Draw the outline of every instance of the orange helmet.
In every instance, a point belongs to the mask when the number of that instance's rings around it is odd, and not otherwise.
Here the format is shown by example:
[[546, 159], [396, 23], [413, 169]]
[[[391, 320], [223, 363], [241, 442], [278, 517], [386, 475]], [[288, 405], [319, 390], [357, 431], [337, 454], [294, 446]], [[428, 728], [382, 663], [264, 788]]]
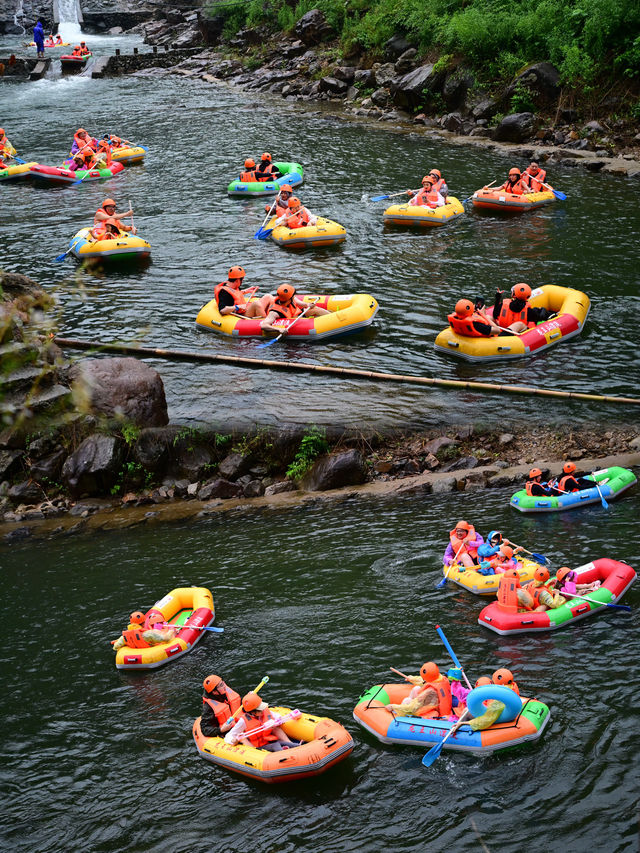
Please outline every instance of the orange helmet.
[[234, 266], [229, 269], [228, 274], [228, 279], [239, 279], [237, 278], [243, 279], [246, 274], [244, 269], [240, 266]]
[[502, 574], [502, 578], [514, 579], [516, 583], [516, 587], [520, 587], [520, 578], [517, 571], [514, 569], [509, 569]]
[[538, 468], [532, 468], [529, 472], [529, 478], [532, 479], [536, 477], [542, 476], [542, 471]]
[[514, 553], [513, 548], [507, 545], [502, 545], [500, 548], [500, 553], [508, 559], [512, 558]]
[[517, 298], [526, 299], [530, 298], [532, 292], [531, 288], [528, 284], [524, 283], [518, 283], [511, 288], [511, 295]]
[[455, 308], [455, 312], [458, 316], [462, 318], [466, 317], [471, 316], [474, 310], [474, 305], [470, 300], [466, 299], [460, 299], [456, 304]]
[[277, 289], [277, 295], [280, 300], [284, 302], [288, 302], [292, 299], [296, 292], [296, 289], [292, 286], [288, 284], [281, 284]]
[[546, 567], [542, 567], [537, 568], [534, 574], [534, 580], [539, 582], [544, 583], [548, 580], [550, 576], [549, 571]]
[[440, 672], [438, 666], [433, 662], [428, 662], [423, 664], [420, 671], [421, 676], [425, 682], [430, 682], [436, 680], [440, 676]]
[[0, 136], [4, 136], [5, 133], [4, 128], [0, 128]]
[[103, 201], [102, 206], [104, 208], [107, 206], [112, 206], [116, 207], [116, 201], [110, 198], [108, 198]]
[[435, 182], [435, 179], [430, 175], [425, 175], [422, 180], [423, 185], [425, 182], [429, 182], [432, 186]]
[[512, 167], [509, 171], [509, 176], [513, 175], [514, 174], [518, 176], [522, 175], [521, 174], [520, 170], [516, 167]]
[[568, 461], [570, 462], [566, 462], [563, 466], [563, 472], [566, 474], [571, 474], [575, 472], [576, 471], [576, 467], [575, 463]]
[[213, 674], [206, 677], [203, 682], [203, 686], [204, 690], [208, 693], [215, 689], [223, 680], [220, 676]]
[[[87, 135], [85, 134], [87, 133], [85, 129], [84, 128], [80, 128], [76, 131], [76, 135], [83, 134]], [[77, 45], [76, 45], [74, 49], [77, 49], [81, 46]]]
[[110, 217], [103, 221], [105, 225], [110, 225], [118, 229], [119, 231], [119, 225], [117, 219], [113, 218], [114, 217]]
[[455, 529], [463, 529], [467, 531], [468, 532], [470, 531], [471, 527], [467, 521], [461, 520], [456, 524]]
[[476, 680], [474, 687], [479, 687], [488, 685], [492, 684], [492, 682], [490, 678], [486, 676], [481, 677]]
[[247, 712], [253, 711], [258, 708], [262, 700], [256, 692], [252, 691], [249, 692], [243, 697], [242, 702], [243, 709]]
[[281, 186], [280, 192], [287, 192], [291, 193], [293, 192], [293, 188], [290, 184], [286, 184]]
[[293, 210], [297, 210], [301, 206], [301, 202], [300, 201], [297, 197], [293, 196], [288, 200], [288, 207]]
[[560, 584], [564, 580], [571, 571], [570, 567], [563, 566], [558, 569], [556, 573], [556, 579]]
[[136, 611], [130, 614], [130, 623], [135, 624], [142, 625], [145, 619], [145, 615], [140, 611]]
[[250, 158], [249, 158], [244, 161], [244, 165], [245, 169], [251, 169], [255, 168], [255, 164], [256, 165], [254, 160]]
[[431, 176], [436, 176], [439, 180], [442, 176], [441, 175], [441, 172], [437, 169], [433, 169], [429, 171]]
[[501, 685], [508, 685], [512, 684], [514, 680], [513, 675], [511, 671], [505, 668], [500, 668], [493, 673], [492, 680], [494, 684]]
[[261, 155], [261, 160], [264, 161], [271, 161], [272, 157], [270, 153], [266, 152]]
[[[74, 48], [74, 50], [78, 50], [80, 49], [80, 45], [75, 45]], [[79, 130], [78, 132], [80, 132]]]

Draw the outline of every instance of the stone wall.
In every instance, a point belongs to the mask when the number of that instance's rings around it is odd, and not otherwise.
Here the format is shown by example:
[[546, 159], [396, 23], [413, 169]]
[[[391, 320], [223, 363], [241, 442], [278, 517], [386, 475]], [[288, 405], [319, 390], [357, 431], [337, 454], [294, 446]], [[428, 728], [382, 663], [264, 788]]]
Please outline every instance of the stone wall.
[[12, 34], [29, 36], [24, 41], [31, 41], [33, 27], [38, 19], [42, 22], [46, 34], [52, 31], [54, 20], [53, 0], [24, 0], [22, 14], [17, 18], [18, 26], [14, 20], [18, 6], [18, 0], [0, 0], [0, 34]]
[[161, 68], [169, 68], [199, 51], [192, 49], [184, 49], [182, 50], [170, 50], [165, 52], [133, 54], [129, 55], [111, 56], [102, 69], [102, 77], [112, 77], [154, 67]]

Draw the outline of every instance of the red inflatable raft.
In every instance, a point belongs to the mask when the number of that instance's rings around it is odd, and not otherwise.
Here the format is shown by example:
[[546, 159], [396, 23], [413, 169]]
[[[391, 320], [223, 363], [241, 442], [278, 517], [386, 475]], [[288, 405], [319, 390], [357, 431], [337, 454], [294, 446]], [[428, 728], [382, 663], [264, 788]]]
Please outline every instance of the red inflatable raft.
[[110, 167], [91, 169], [87, 175], [87, 170], [79, 170], [75, 172], [63, 167], [54, 167], [37, 164], [33, 165], [30, 170], [30, 175], [34, 178], [40, 181], [58, 185], [67, 184], [73, 184], [82, 180], [83, 183], [91, 181], [102, 180], [112, 177], [124, 170], [124, 165], [119, 162], [112, 162]]

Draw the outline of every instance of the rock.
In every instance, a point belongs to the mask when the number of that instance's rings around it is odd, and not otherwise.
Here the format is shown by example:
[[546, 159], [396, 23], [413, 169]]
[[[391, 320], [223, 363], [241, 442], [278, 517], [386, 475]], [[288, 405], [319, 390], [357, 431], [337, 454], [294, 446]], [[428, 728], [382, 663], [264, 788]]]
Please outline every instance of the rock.
[[303, 55], [307, 49], [305, 44], [301, 40], [297, 40], [283, 48], [282, 52], [286, 59], [291, 59]]
[[21, 482], [10, 487], [7, 494], [8, 497], [15, 506], [22, 504], [36, 504], [42, 501], [45, 497], [42, 487], [30, 480]]
[[247, 484], [243, 486], [243, 495], [247, 498], [252, 498], [260, 496], [265, 493], [265, 487], [260, 479], [251, 479]]
[[460, 440], [464, 440], [469, 438], [473, 435], [474, 431], [474, 426], [471, 422], [471, 424], [466, 424], [458, 428], [456, 432], [456, 439]]
[[69, 515], [74, 516], [88, 517], [89, 515], [98, 511], [102, 506], [101, 504], [88, 502], [79, 502], [70, 508]]
[[601, 134], [605, 132], [604, 128], [596, 121], [594, 120], [589, 122], [584, 125], [583, 130], [590, 134], [597, 133]]
[[122, 441], [116, 437], [99, 434], [93, 434], [84, 440], [80, 445], [65, 461], [62, 470], [62, 478], [73, 495], [106, 493], [114, 485], [124, 459], [124, 449]]
[[630, 441], [628, 446], [631, 451], [640, 450], [640, 436], [637, 436]]
[[445, 493], [455, 491], [457, 487], [457, 483], [456, 478], [452, 476], [453, 477], [440, 477], [432, 482], [431, 489], [432, 494]]
[[174, 493], [176, 497], [183, 497], [187, 494], [187, 490], [189, 485], [189, 481], [185, 479], [178, 479], [173, 484]]
[[309, 474], [304, 477], [303, 486], [307, 491], [323, 491], [351, 485], [357, 485], [365, 482], [367, 478], [367, 468], [362, 454], [356, 449], [349, 450], [324, 456], [318, 459]]
[[426, 64], [415, 69], [407, 74], [395, 79], [391, 85], [391, 92], [395, 104], [400, 107], [412, 110], [422, 105], [429, 93], [437, 92], [443, 82], [445, 71], [435, 72], [433, 64]]
[[110, 35], [119, 35], [123, 33], [124, 31], [122, 27], [118, 26], [115, 26], [108, 29], [107, 34]]
[[142, 429], [139, 434], [133, 449], [133, 459], [147, 470], [156, 472], [162, 469], [168, 460], [173, 443], [180, 430], [176, 425], [167, 427], [153, 427]]
[[446, 465], [442, 468], [442, 472], [454, 471], [475, 468], [479, 464], [477, 458], [472, 456], [470, 457], [462, 457]]
[[[524, 488], [524, 483], [525, 477], [520, 473], [507, 473], [497, 474], [488, 478], [487, 485], [491, 487], [500, 487], [520, 483]], [[495, 464], [499, 467], [498, 463]]]
[[430, 452], [425, 458], [423, 462], [423, 470], [434, 470], [440, 466], [439, 460], [433, 455]]
[[221, 478], [217, 478], [207, 483], [198, 491], [197, 495], [198, 499], [202, 501], [214, 498], [229, 499], [242, 496], [242, 487], [237, 484]]
[[251, 454], [245, 454], [237, 452], [232, 452], [225, 457], [218, 467], [218, 472], [220, 476], [227, 479], [234, 480], [249, 470], [252, 463], [252, 459]]
[[355, 77], [355, 73], [356, 69], [352, 66], [342, 66], [334, 69], [333, 76], [337, 79], [345, 82], [349, 84], [352, 83]]
[[441, 448], [459, 444], [459, 442], [446, 436], [440, 436], [430, 441], [425, 445], [424, 450], [428, 453], [432, 454], [435, 456]]
[[517, 75], [506, 91], [504, 98], [508, 103], [517, 90], [523, 87], [527, 89], [532, 100], [537, 107], [542, 107], [556, 101], [560, 93], [560, 74], [557, 68], [549, 62], [541, 62], [530, 65]]
[[328, 76], [320, 79], [320, 91], [341, 95], [345, 95], [349, 85], [346, 82], [335, 77]]
[[187, 497], [194, 497], [198, 494], [199, 488], [199, 482], [195, 482], [189, 484], [187, 488]]
[[202, 38], [201, 33], [198, 27], [193, 26], [180, 33], [173, 41], [171, 46], [175, 49], [181, 49], [199, 46], [202, 44]]
[[457, 69], [452, 73], [447, 75], [442, 88], [442, 95], [445, 103], [449, 109], [456, 109], [463, 106], [469, 90], [473, 86], [474, 78], [472, 74], [461, 69]]
[[370, 88], [376, 85], [376, 80], [374, 72], [369, 69], [360, 69], [355, 71], [354, 76], [354, 82], [365, 88]]
[[518, 142], [522, 142], [529, 138], [533, 135], [535, 118], [533, 113], [527, 112], [506, 115], [495, 129], [492, 137], [497, 141]]
[[475, 119], [490, 119], [498, 110], [498, 106], [497, 102], [491, 99], [483, 99], [471, 109], [472, 114]]
[[482, 489], [485, 489], [487, 478], [485, 472], [474, 472], [469, 474], [468, 474], [463, 478], [457, 481], [457, 486], [458, 490], [471, 491]]
[[392, 470], [393, 466], [392, 462], [388, 460], [379, 460], [374, 465], [374, 471], [378, 473], [384, 474], [388, 473]]
[[447, 130], [454, 133], [460, 133], [463, 126], [463, 120], [461, 114], [457, 112], [453, 112], [442, 117], [440, 122], [442, 127]]
[[415, 64], [415, 59], [417, 55], [417, 50], [411, 47], [402, 53], [394, 64], [394, 70], [397, 75], [402, 75], [412, 70]]
[[373, 69], [375, 78], [375, 84], [379, 87], [388, 86], [396, 76], [394, 65], [390, 63], [379, 65], [374, 65]]
[[508, 433], [504, 433], [499, 436], [499, 445], [504, 446], [512, 443], [515, 438], [513, 434]]
[[32, 532], [31, 528], [27, 527], [20, 527], [13, 530], [8, 533], [3, 537], [5, 542], [9, 543], [22, 540], [31, 536]]
[[397, 34], [389, 39], [384, 45], [384, 52], [386, 57], [391, 60], [396, 60], [410, 49], [415, 48], [403, 35]]
[[265, 496], [271, 496], [287, 492], [294, 491], [297, 489], [295, 482], [287, 480], [283, 481], [279, 481], [266, 487], [264, 493]]
[[20, 468], [21, 459], [24, 455], [22, 450], [12, 450], [8, 449], [0, 451], [0, 481], [11, 478], [17, 473]]
[[383, 107], [388, 104], [390, 99], [390, 95], [387, 89], [381, 88], [371, 93], [371, 100], [376, 106]]
[[71, 368], [70, 373], [76, 405], [80, 408], [91, 412], [125, 420], [138, 426], [165, 426], [168, 422], [167, 407], [162, 379], [156, 370], [134, 358], [100, 358], [96, 359], [84, 359]]
[[32, 478], [39, 481], [45, 478], [52, 481], [57, 480], [60, 475], [64, 461], [68, 453], [63, 449], [60, 450], [33, 462], [30, 468], [30, 474]]
[[313, 9], [302, 16], [295, 26], [295, 32], [298, 38], [306, 45], [314, 45], [335, 36], [335, 32], [331, 26], [327, 22], [323, 12], [317, 9]]
[[189, 482], [193, 482], [203, 479], [213, 463], [214, 459], [212, 453], [206, 446], [190, 444], [184, 442], [180, 442], [175, 447], [174, 454], [169, 466], [172, 473], [182, 478], [188, 478]]

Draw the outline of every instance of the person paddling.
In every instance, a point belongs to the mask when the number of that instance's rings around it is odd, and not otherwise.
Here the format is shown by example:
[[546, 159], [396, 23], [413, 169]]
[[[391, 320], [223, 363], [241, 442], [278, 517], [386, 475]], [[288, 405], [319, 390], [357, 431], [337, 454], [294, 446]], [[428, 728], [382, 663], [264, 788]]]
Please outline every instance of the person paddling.
[[108, 198], [103, 201], [102, 205], [96, 212], [94, 216], [94, 226], [101, 222], [105, 222], [109, 219], [116, 219], [119, 230], [128, 231], [135, 235], [137, 231], [134, 225], [129, 226], [124, 224], [121, 220], [125, 218], [134, 216], [131, 207], [128, 211], [121, 213], [116, 213], [116, 202], [113, 198]]
[[325, 315], [331, 312], [316, 305], [310, 305], [296, 296], [296, 288], [286, 282], [278, 287], [276, 297], [270, 295], [260, 301], [267, 317], [262, 321], [261, 326], [263, 331], [286, 335], [288, 331], [287, 327], [283, 325], [273, 326], [277, 320], [298, 318], [304, 312], [306, 317], [315, 317]]

